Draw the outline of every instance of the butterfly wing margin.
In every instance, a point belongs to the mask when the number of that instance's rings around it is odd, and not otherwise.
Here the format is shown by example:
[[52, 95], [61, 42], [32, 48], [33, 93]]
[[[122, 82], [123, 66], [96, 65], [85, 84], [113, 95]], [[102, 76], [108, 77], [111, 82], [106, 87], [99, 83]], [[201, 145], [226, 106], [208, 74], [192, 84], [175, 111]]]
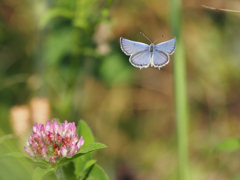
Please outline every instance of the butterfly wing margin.
[[176, 38], [174, 38], [170, 40], [165, 42], [160, 43], [156, 45], [155, 46], [155, 50], [161, 51], [165, 53], [170, 55], [173, 54], [176, 48]]
[[159, 51], [155, 49], [154, 54], [153, 52], [153, 56], [152, 58], [153, 66], [159, 68], [159, 69], [164, 66], [168, 64], [170, 60], [169, 55], [166, 53]]
[[147, 50], [141, 51], [134, 54], [130, 56], [129, 60], [131, 64], [135, 67], [142, 69], [142, 68], [146, 68], [150, 65], [151, 55], [148, 49]]
[[137, 53], [141, 51], [147, 50], [149, 49], [149, 45], [147, 45], [147, 44], [134, 41], [128, 40], [129, 39], [125, 39], [121, 37], [120, 38], [120, 43], [122, 51], [127, 55], [131, 55]]

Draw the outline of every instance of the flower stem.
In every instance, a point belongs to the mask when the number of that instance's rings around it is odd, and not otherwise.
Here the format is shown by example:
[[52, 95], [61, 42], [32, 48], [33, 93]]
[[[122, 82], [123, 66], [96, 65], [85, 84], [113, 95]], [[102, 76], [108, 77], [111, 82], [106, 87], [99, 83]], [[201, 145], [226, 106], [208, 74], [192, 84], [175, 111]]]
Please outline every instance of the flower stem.
[[170, 0], [171, 25], [173, 33], [176, 37], [177, 41], [176, 50], [174, 56], [173, 68], [174, 70], [174, 76], [175, 98], [175, 105], [176, 117], [177, 127], [178, 149], [178, 157], [179, 165], [178, 163], [179, 171], [179, 180], [188, 180], [189, 173], [188, 156], [188, 128], [187, 105], [186, 82], [186, 75], [185, 58], [184, 47], [182, 38], [181, 34], [182, 16], [182, 7], [181, 0]]

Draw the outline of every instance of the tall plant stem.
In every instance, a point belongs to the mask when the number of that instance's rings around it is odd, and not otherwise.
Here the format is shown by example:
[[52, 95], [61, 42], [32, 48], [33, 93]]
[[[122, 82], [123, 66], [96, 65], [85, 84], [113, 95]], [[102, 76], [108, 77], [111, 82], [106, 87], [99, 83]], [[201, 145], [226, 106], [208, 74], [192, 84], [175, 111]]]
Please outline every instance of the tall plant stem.
[[178, 157], [179, 165], [178, 163], [179, 171], [179, 180], [189, 180], [189, 175], [188, 152], [188, 126], [187, 105], [186, 82], [186, 71], [185, 58], [184, 47], [182, 38], [181, 34], [182, 18], [182, 7], [181, 0], [170, 0], [170, 10], [171, 22], [171, 26], [173, 33], [176, 37], [177, 41], [176, 51], [174, 55], [173, 69], [174, 71], [174, 78], [175, 100], [175, 104], [176, 118], [177, 126], [178, 148]]

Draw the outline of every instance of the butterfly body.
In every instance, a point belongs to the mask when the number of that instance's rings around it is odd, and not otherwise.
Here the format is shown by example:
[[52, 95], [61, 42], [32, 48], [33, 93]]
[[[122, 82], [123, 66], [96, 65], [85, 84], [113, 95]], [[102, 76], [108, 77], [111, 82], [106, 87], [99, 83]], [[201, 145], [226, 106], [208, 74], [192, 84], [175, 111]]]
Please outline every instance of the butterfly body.
[[151, 67], [154, 67], [153, 60], [152, 62], [153, 57], [152, 59], [153, 55], [153, 53], [155, 49], [155, 47], [154, 43], [151, 43], [149, 47], [150, 55], [151, 59], [150, 57], [150, 62], [149, 63]]
[[154, 43], [151, 43], [149, 47], [150, 54], [151, 52], [152, 54], [155, 49], [155, 47]]
[[139, 42], [128, 40], [121, 37], [120, 39], [120, 43], [122, 51], [127, 55], [130, 55], [129, 62], [134, 66], [141, 69], [146, 68], [150, 66], [159, 68], [159, 69], [169, 63], [169, 55], [173, 54], [176, 48], [176, 40], [175, 38], [170, 40], [156, 45], [153, 42], [149, 45]]

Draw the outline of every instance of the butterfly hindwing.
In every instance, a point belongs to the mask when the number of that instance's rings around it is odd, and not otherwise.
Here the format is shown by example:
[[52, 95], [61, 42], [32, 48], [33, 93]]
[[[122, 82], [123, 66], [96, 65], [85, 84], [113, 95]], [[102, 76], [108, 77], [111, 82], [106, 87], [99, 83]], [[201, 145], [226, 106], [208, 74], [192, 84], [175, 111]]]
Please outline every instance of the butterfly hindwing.
[[153, 54], [153, 59], [152, 63], [153, 61], [153, 66], [156, 67], [160, 68], [160, 67], [164, 66], [169, 63], [169, 55], [163, 52], [159, 51], [156, 49], [155, 50]]
[[147, 68], [149, 66], [151, 57], [149, 50], [143, 50], [145, 51], [141, 51], [136, 53], [132, 55], [131, 56], [129, 60], [132, 65], [141, 69], [142, 68]]

